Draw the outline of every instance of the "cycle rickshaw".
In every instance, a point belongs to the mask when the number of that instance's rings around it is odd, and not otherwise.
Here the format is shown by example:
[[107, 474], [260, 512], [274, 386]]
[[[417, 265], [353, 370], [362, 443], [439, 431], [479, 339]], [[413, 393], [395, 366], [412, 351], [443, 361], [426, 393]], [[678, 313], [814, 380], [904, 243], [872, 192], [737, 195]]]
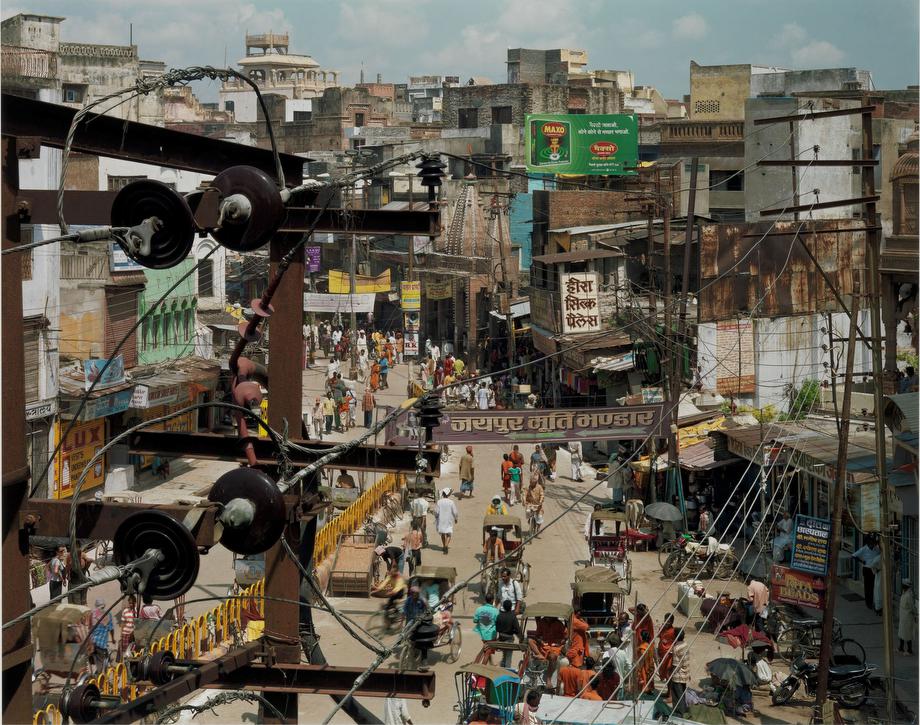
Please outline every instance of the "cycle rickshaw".
[[497, 720], [503, 725], [511, 725], [514, 719], [515, 706], [521, 699], [521, 677], [509, 670], [492, 665], [471, 663], [460, 667], [455, 674], [455, 683], [458, 699], [458, 723], [469, 723], [473, 721], [484, 721]]
[[530, 579], [530, 567], [523, 559], [522, 523], [520, 517], [507, 515], [486, 515], [483, 520], [483, 546], [488, 538], [490, 532], [495, 528], [499, 532], [498, 536], [504, 544], [506, 559], [500, 566], [492, 567], [485, 575], [483, 585], [483, 593], [491, 591], [497, 599], [500, 577], [500, 569], [506, 567], [511, 570], [511, 578], [520, 582], [522, 595], [526, 596]]
[[[453, 600], [448, 607], [434, 614], [432, 624], [438, 629], [433, 634], [431, 649], [449, 648], [444, 660], [452, 665], [459, 659], [462, 643], [462, 631], [459, 623], [452, 617]], [[418, 566], [410, 581], [420, 587], [422, 598], [430, 604], [434, 599], [435, 593], [439, 600], [455, 583], [457, 575], [455, 567], [437, 566]], [[400, 668], [404, 670], [417, 668], [419, 651], [408, 642], [400, 656]]]

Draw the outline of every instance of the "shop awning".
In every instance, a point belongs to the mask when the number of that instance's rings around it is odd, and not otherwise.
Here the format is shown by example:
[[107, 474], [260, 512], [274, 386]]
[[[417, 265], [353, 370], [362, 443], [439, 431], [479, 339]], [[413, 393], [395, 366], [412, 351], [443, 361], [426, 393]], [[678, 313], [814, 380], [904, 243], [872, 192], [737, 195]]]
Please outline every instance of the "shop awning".
[[[916, 393], [899, 394], [886, 396], [888, 400], [895, 405], [901, 417], [900, 429], [906, 431], [920, 432], [920, 396]], [[887, 413], [891, 412], [890, 407]]]
[[635, 353], [632, 351], [620, 355], [610, 356], [601, 356], [593, 358], [590, 365], [594, 372], [605, 371], [609, 372], [630, 370], [635, 367]]
[[[513, 302], [510, 307], [511, 316], [514, 319], [530, 315], [530, 300], [528, 299], [523, 301]], [[505, 320], [507, 316], [495, 310], [491, 310], [490, 315], [499, 319]]]

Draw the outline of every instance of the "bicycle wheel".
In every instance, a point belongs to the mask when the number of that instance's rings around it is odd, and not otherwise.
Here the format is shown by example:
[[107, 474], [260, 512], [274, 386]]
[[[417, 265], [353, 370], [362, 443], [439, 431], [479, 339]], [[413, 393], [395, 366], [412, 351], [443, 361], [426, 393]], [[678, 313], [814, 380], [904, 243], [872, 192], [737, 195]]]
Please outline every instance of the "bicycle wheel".
[[684, 565], [686, 558], [682, 550], [674, 550], [668, 557], [663, 567], [663, 575], [667, 578], [671, 578], [675, 576], [680, 572]]
[[526, 564], [522, 564], [521, 583], [522, 594], [525, 598], [529, 587], [530, 575], [530, 566]]
[[454, 622], [450, 631], [449, 652], [445, 659], [449, 664], [453, 664], [457, 662], [461, 653], [462, 643], [462, 630], [458, 622]]
[[676, 545], [671, 542], [665, 542], [658, 550], [658, 558], [659, 566], [664, 570], [665, 563], [672, 552], [676, 550]]
[[864, 664], [866, 660], [866, 651], [862, 644], [855, 640], [850, 638], [845, 638], [834, 642], [832, 652], [832, 656], [841, 655], [849, 661], [850, 658], [854, 658]]
[[802, 633], [794, 628], [781, 625], [778, 634], [775, 638], [776, 647], [776, 651], [782, 659], [791, 662], [801, 653], [802, 647]]

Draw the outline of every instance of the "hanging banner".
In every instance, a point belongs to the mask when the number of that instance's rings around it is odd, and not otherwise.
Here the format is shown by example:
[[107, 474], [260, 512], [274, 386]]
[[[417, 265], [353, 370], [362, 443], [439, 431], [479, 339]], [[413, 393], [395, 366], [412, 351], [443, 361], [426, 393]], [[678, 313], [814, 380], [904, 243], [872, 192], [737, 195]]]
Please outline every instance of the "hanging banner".
[[601, 329], [598, 299], [597, 273], [572, 273], [560, 275], [560, 292], [562, 304], [562, 325], [563, 333], [597, 332]]
[[404, 310], [419, 310], [421, 306], [421, 282], [416, 281], [410, 282], [404, 280], [401, 284], [401, 308]]
[[798, 605], [821, 609], [825, 608], [826, 598], [826, 579], [822, 576], [796, 571], [787, 567], [772, 565], [770, 573], [770, 585], [771, 601]]
[[638, 124], [635, 116], [622, 114], [591, 115], [587, 114], [527, 114], [525, 124], [525, 157], [528, 171], [576, 175], [636, 175], [638, 162]]
[[[389, 292], [391, 288], [391, 275], [389, 269], [379, 275], [375, 276], [356, 275], [354, 293], [361, 294], [383, 292]], [[350, 284], [349, 273], [341, 270], [330, 270], [328, 290], [332, 294], [350, 294]]]
[[793, 543], [790, 567], [797, 570], [825, 576], [828, 570], [831, 524], [828, 519], [814, 518], [798, 514], [796, 518], [793, 533]]
[[[71, 497], [75, 486], [84, 468], [105, 443], [105, 419], [100, 419], [82, 423], [77, 423], [71, 429], [64, 440], [54, 464], [54, 482], [52, 498], [59, 499]], [[105, 456], [102, 456], [88, 472], [81, 488], [81, 492], [103, 485], [105, 480]], [[68, 423], [60, 420], [55, 427], [55, 446], [60, 443], [62, 434]]]
[[433, 430], [433, 443], [528, 443], [566, 441], [629, 440], [667, 434], [669, 427], [663, 404], [639, 406], [621, 406], [609, 408], [551, 409], [503, 411], [491, 410], [445, 411], [439, 426]]
[[309, 273], [315, 273], [321, 271], [321, 247], [317, 246], [309, 246], [305, 248], [305, 271]]
[[123, 356], [119, 355], [111, 359], [111, 364], [102, 372], [108, 360], [104, 359], [87, 359], [83, 361], [85, 390], [89, 390], [93, 383], [96, 382], [94, 390], [98, 390], [120, 384], [125, 381], [125, 372]]
[[425, 289], [426, 297], [430, 300], [437, 300], [450, 299], [452, 296], [452, 281], [448, 280], [441, 282], [426, 282]]
[[349, 313], [353, 310], [359, 313], [373, 313], [375, 294], [371, 293], [351, 295], [343, 294], [304, 293], [304, 311], [327, 313]]

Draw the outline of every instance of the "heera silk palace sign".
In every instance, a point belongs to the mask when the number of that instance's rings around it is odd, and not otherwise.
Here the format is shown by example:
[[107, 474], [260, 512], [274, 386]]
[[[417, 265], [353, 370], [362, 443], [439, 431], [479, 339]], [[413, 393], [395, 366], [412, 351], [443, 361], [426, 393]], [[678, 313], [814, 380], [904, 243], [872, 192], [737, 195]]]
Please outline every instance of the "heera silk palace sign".
[[667, 435], [669, 424], [662, 404], [602, 408], [552, 409], [447, 411], [443, 415], [440, 425], [432, 431], [432, 440], [436, 443], [523, 443], [606, 440], [628, 440]]
[[573, 114], [527, 114], [525, 130], [525, 154], [527, 170], [531, 172], [577, 175], [636, 175], [638, 162], [638, 128], [635, 116], [620, 114], [590, 115]]

